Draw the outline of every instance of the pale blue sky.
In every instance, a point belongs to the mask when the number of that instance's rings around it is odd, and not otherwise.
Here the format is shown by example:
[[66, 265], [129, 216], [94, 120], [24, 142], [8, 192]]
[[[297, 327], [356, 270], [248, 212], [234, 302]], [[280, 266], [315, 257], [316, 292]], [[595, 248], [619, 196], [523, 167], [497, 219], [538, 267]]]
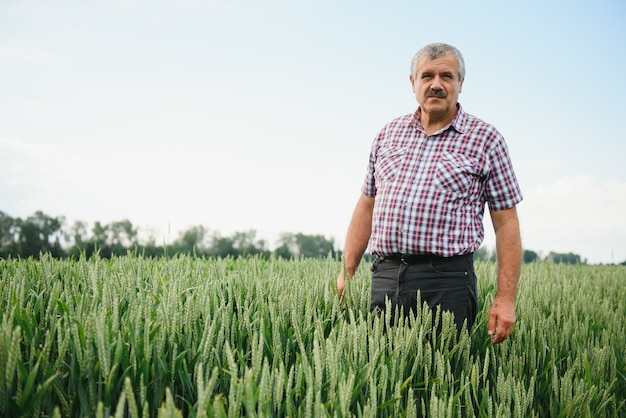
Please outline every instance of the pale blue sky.
[[[175, 239], [179, 230], [198, 223], [223, 234], [252, 229], [271, 242], [283, 231], [322, 234], [342, 242], [361, 185], [371, 142], [382, 125], [394, 117], [414, 111], [417, 106], [408, 81], [410, 58], [424, 44], [438, 40], [456, 45], [465, 56], [467, 73], [460, 101], [466, 110], [497, 126], [507, 140], [525, 198], [519, 208], [525, 247], [540, 252], [575, 252], [592, 262], [626, 261], [626, 168], [626, 136], [623, 132], [626, 54], [626, 3], [619, 1], [434, 2], [396, 1], [197, 0], [27, 1], [1, 0], [0, 13], [0, 209], [14, 217], [27, 217], [37, 210], [74, 220], [109, 222], [128, 218], [137, 226], [154, 229], [165, 240]], [[489, 233], [485, 246], [494, 247]], [[492, 230], [487, 215], [486, 231]]]

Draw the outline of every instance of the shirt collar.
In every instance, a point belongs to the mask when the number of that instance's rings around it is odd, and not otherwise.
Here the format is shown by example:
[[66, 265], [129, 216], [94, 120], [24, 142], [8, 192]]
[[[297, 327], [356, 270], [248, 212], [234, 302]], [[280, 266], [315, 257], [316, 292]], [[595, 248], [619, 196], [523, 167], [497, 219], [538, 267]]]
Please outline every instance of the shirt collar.
[[[458, 111], [451, 123], [441, 130], [442, 132], [452, 127], [459, 133], [463, 133], [464, 132], [467, 119], [467, 115], [464, 110], [460, 103], [457, 102]], [[421, 118], [421, 106], [416, 111], [413, 116], [412, 124], [420, 129], [423, 129], [420, 118]]]

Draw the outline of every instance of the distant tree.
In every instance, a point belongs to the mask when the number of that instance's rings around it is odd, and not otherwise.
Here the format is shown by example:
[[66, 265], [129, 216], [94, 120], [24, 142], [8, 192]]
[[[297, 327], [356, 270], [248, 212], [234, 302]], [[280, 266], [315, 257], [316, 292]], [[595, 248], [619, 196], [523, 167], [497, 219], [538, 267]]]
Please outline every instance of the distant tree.
[[280, 257], [287, 259], [297, 256], [298, 250], [296, 243], [295, 235], [293, 233], [283, 232], [280, 236], [277, 242], [278, 246], [274, 251], [274, 254]]
[[97, 252], [100, 257], [105, 258], [109, 258], [113, 255], [124, 255], [131, 249], [138, 245], [137, 238], [137, 230], [129, 220], [122, 220], [106, 224], [96, 221], [92, 227], [90, 237], [86, 237], [86, 231], [87, 225], [83, 222], [76, 222], [72, 228], [69, 235], [72, 236], [75, 243], [75, 250], [71, 253], [74, 255], [78, 252], [83, 252], [88, 258]]
[[572, 264], [579, 264], [584, 263], [579, 255], [571, 253], [562, 253], [550, 252], [546, 258], [547, 261], [551, 261], [555, 263]]
[[191, 254], [196, 254], [205, 252], [208, 249], [209, 245], [207, 241], [208, 233], [208, 229], [201, 225], [194, 225], [179, 234], [179, 239], [174, 242], [172, 247], [176, 251]]
[[523, 255], [523, 262], [526, 263], [531, 263], [536, 261], [540, 258], [536, 252], [529, 250], [524, 250]]
[[38, 258], [40, 253], [48, 253], [55, 257], [64, 257], [64, 252], [60, 242], [62, 235], [61, 227], [64, 222], [64, 218], [60, 217], [51, 217], [38, 210], [35, 214], [24, 220], [18, 219], [15, 225], [18, 236], [17, 245], [20, 257], [33, 257]]
[[256, 239], [257, 230], [248, 230], [250, 231], [236, 232], [233, 236], [233, 246], [236, 251], [237, 255], [253, 255], [260, 254], [264, 252], [266, 246], [265, 241]]
[[274, 254], [284, 258], [288, 258], [300, 256], [305, 257], [326, 257], [330, 253], [336, 255], [335, 243], [333, 239], [328, 239], [321, 235], [308, 235], [300, 233], [295, 234], [291, 233], [282, 233], [278, 241], [279, 246], [274, 250]]
[[137, 244], [137, 230], [129, 220], [125, 219], [126, 220], [116, 221], [108, 225], [108, 238], [107, 243], [110, 245], [125, 248], [131, 248]]
[[15, 222], [13, 218], [1, 211], [0, 212], [0, 257], [5, 258], [15, 253]]
[[213, 237], [209, 252], [213, 256], [224, 258], [228, 256], [238, 256], [239, 254], [234, 245], [234, 241], [232, 237], [222, 237], [219, 233], [215, 233]]
[[107, 241], [107, 229], [106, 225], [102, 225], [99, 221], [96, 221], [92, 228], [92, 237], [91, 241], [97, 245], [102, 246], [106, 245]]
[[232, 257], [258, 255], [268, 255], [269, 253], [266, 249], [266, 245], [265, 240], [256, 240], [256, 230], [251, 230], [247, 231], [238, 231], [229, 237], [223, 237], [218, 232], [214, 233], [207, 253], [212, 256], [221, 257], [234, 256]]
[[334, 240], [329, 240], [321, 235], [306, 235], [299, 233], [294, 236], [296, 245], [298, 249], [298, 255], [305, 257], [326, 257], [330, 253], [334, 253], [334, 246], [335, 248]]
[[290, 251], [289, 247], [287, 244], [283, 243], [272, 252], [278, 257], [286, 259], [290, 259], [293, 258], [294, 254]]
[[75, 246], [79, 248], [83, 248], [85, 243], [89, 240], [88, 233], [88, 226], [86, 222], [80, 221], [75, 221], [70, 228], [68, 235], [70, 237], [71, 241]]

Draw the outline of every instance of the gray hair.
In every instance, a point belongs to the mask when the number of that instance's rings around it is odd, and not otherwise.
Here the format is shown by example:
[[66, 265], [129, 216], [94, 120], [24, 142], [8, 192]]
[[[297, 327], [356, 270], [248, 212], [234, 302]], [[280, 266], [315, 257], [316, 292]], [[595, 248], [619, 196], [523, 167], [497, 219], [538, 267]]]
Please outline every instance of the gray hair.
[[416, 77], [417, 65], [420, 60], [425, 59], [434, 59], [442, 57], [450, 53], [455, 57], [459, 65], [459, 79], [462, 80], [465, 76], [465, 65], [463, 57], [460, 51], [456, 48], [454, 46], [443, 43], [431, 43], [421, 48], [414, 56], [411, 62], [411, 74], [414, 78]]

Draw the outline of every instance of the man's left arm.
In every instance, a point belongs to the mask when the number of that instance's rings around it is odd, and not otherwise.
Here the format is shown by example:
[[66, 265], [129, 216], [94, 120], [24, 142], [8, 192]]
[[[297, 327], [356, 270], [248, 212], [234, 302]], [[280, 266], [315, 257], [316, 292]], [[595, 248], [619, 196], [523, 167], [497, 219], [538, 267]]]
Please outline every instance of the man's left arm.
[[496, 211], [491, 211], [491, 216], [496, 238], [496, 249], [498, 269], [497, 286], [497, 292], [489, 312], [488, 327], [488, 332], [492, 339], [492, 343], [497, 344], [505, 340], [511, 333], [516, 320], [515, 307], [516, 296], [522, 261], [522, 249], [519, 223], [516, 208], [512, 208]]

